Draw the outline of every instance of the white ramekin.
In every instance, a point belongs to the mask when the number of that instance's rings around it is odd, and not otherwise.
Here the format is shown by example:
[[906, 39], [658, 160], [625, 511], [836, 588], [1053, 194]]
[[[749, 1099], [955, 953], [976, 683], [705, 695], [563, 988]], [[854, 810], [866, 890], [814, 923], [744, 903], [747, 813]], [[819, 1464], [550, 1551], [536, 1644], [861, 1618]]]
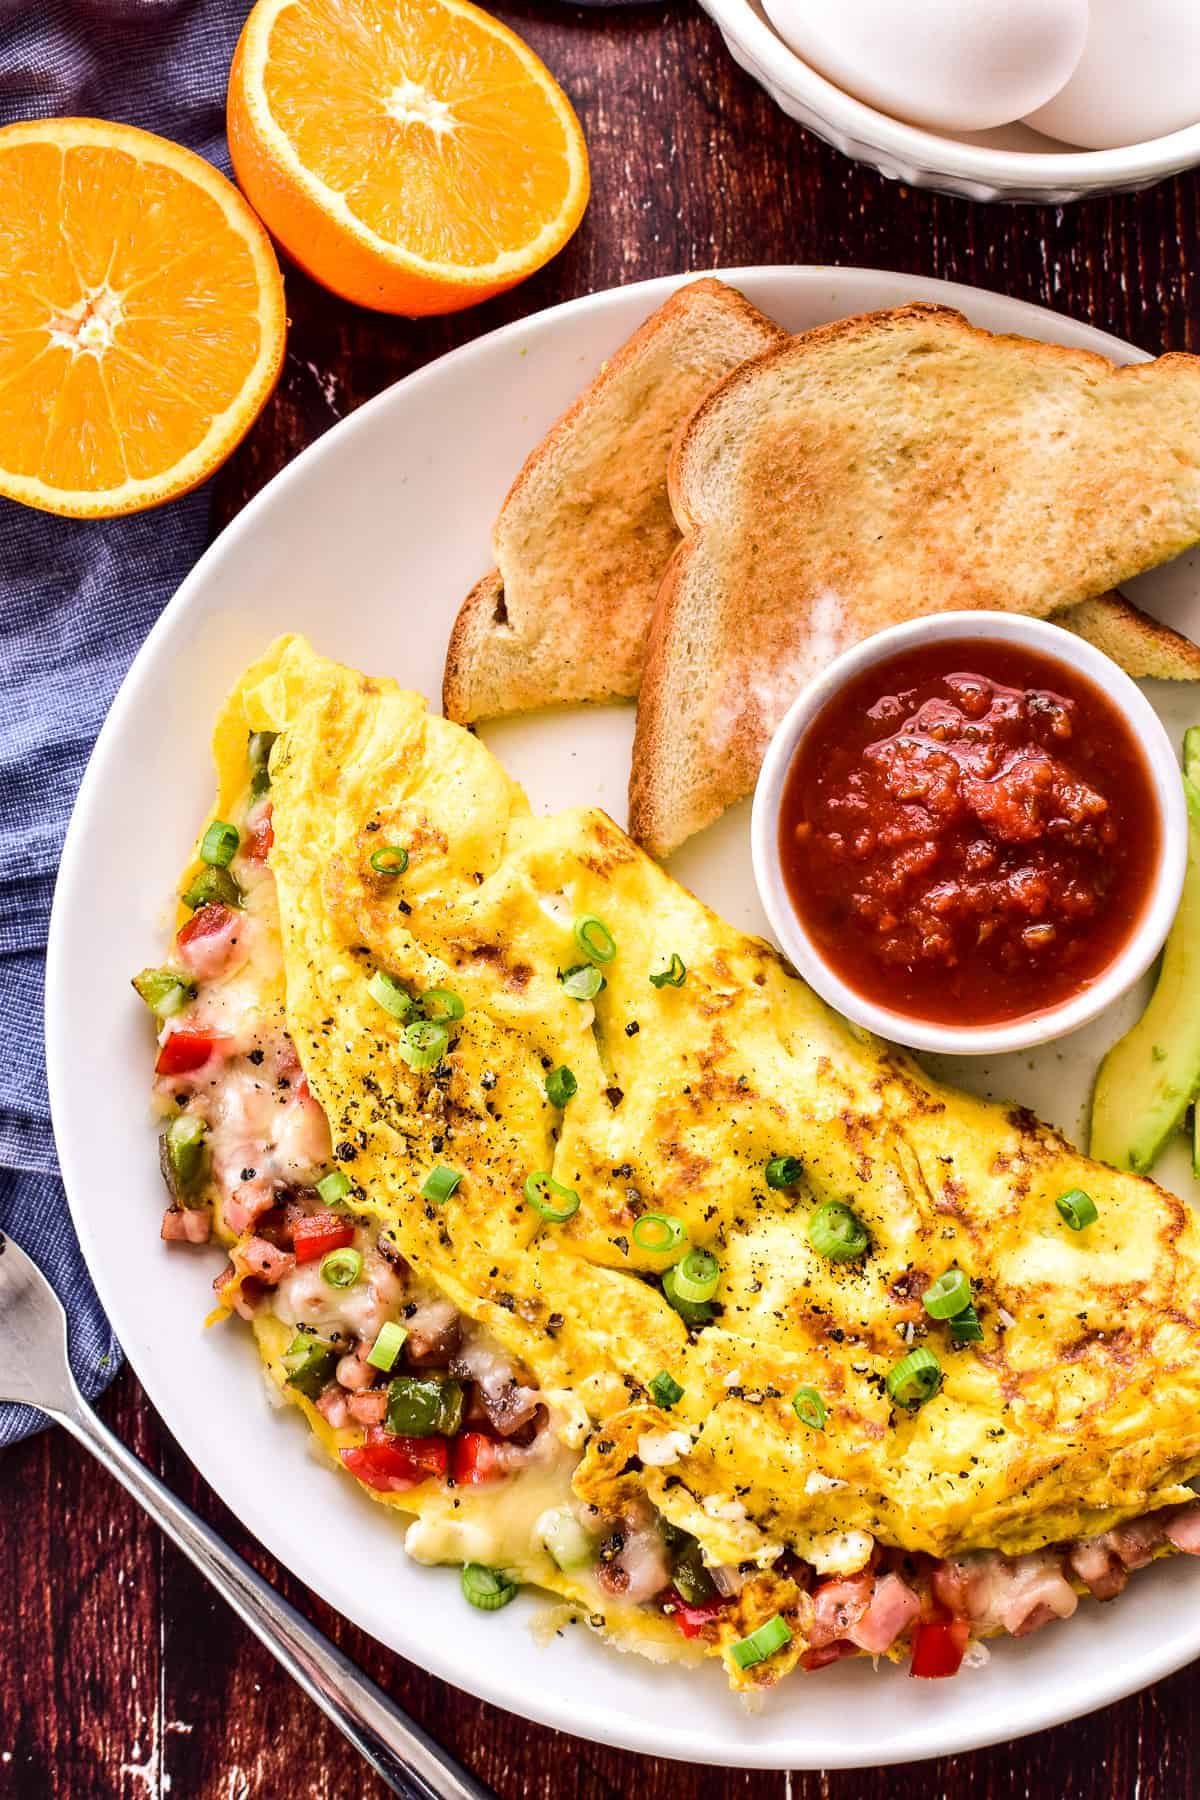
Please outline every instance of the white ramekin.
[[[809, 985], [842, 1015], [883, 1037], [914, 1048], [947, 1054], [978, 1055], [1017, 1051], [1063, 1036], [1095, 1018], [1143, 975], [1161, 948], [1180, 903], [1187, 856], [1188, 822], [1178, 760], [1161, 721], [1137, 685], [1104, 654], [1061, 627], [1013, 613], [964, 611], [925, 617], [887, 629], [840, 655], [796, 697], [771, 740], [755, 789], [751, 829], [753, 866], [759, 895], [780, 947]], [[783, 880], [778, 845], [780, 809], [786, 777], [796, 750], [812, 721], [836, 692], [866, 669], [918, 645], [983, 639], [1017, 644], [1061, 662], [1092, 681], [1122, 713], [1144, 752], [1157, 800], [1161, 845], [1160, 865], [1140, 922], [1108, 968], [1080, 993], [1043, 1013], [996, 1025], [959, 1028], [912, 1018], [871, 1002], [846, 984], [827, 962], [797, 916]]]
[[[781, 39], [752, 0], [700, 0], [717, 25], [734, 60], [757, 80], [784, 112], [849, 157], [866, 163], [888, 178], [980, 201], [1006, 200], [1058, 204], [1100, 193], [1140, 189], [1200, 162], [1200, 124], [1132, 146], [1105, 150], [1070, 149], [1019, 125], [968, 139], [946, 136], [902, 122], [850, 96], [803, 62]], [[1029, 149], [1001, 147], [994, 140], [1000, 137], [1031, 145]]]

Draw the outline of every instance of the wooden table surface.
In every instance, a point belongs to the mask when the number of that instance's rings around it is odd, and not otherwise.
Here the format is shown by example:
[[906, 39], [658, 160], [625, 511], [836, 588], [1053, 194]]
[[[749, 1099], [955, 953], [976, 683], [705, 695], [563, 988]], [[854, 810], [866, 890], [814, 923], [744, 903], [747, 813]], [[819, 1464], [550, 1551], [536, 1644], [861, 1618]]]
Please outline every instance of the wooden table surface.
[[[511, 319], [592, 290], [671, 272], [753, 263], [841, 263], [883, 267], [974, 283], [1065, 310], [1155, 350], [1200, 347], [1196, 313], [1200, 179], [1189, 174], [1149, 192], [1061, 209], [989, 208], [906, 190], [846, 161], [785, 119], [727, 57], [714, 26], [685, 0], [608, 14], [557, 6], [501, 9], [542, 54], [575, 100], [591, 148], [594, 186], [590, 209], [574, 241], [548, 269], [506, 297], [465, 315], [415, 324], [351, 309], [288, 270], [291, 337], [285, 376], [256, 429], [217, 481], [214, 532], [283, 464], [352, 408], [441, 352]], [[161, 1536], [61, 1432], [49, 1432], [0, 1457], [0, 1794], [31, 1800], [374, 1800], [385, 1791]], [[1181, 1800], [1200, 1793], [1199, 1670], [1186, 1671], [1102, 1714], [1039, 1736], [937, 1764], [831, 1775], [729, 1773], [634, 1757], [537, 1728], [458, 1693], [396, 1658], [314, 1600], [246, 1535], [191, 1469], [126, 1369], [101, 1408], [137, 1453], [505, 1800], [640, 1796], [642, 1800], [883, 1800], [1024, 1796], [1074, 1800]], [[1065, 1702], [1082, 1703], [1071, 1684], [1069, 1628], [1062, 1633]], [[869, 1681], [864, 1681], [862, 1731], [869, 1736]], [[1119, 1616], [1113, 1620], [1113, 1656], [1121, 1652]]]

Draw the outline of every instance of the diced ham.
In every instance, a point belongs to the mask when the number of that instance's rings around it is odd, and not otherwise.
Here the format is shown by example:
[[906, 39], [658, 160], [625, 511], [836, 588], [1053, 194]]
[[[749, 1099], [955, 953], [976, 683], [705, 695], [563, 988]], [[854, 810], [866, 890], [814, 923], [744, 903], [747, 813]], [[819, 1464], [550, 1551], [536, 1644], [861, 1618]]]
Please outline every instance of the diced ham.
[[1078, 1597], [1063, 1573], [1061, 1555], [1046, 1551], [1010, 1558], [990, 1550], [946, 1561], [934, 1569], [932, 1581], [934, 1597], [955, 1617], [967, 1619], [982, 1633], [1001, 1628], [1014, 1635], [1024, 1635], [1055, 1618], [1068, 1618], [1077, 1607]]
[[1106, 1534], [1104, 1540], [1112, 1549], [1126, 1569], [1138, 1569], [1152, 1562], [1156, 1549], [1163, 1543], [1164, 1527], [1162, 1514], [1152, 1513], [1119, 1525]]
[[252, 944], [252, 930], [246, 914], [219, 903], [210, 903], [199, 908], [177, 934], [176, 947], [178, 958], [194, 980], [203, 982], [232, 974], [246, 963]]
[[243, 1277], [232, 1298], [227, 1297], [225, 1290], [238, 1280], [239, 1272], [231, 1261], [222, 1272], [214, 1279], [213, 1288], [222, 1304], [237, 1312], [239, 1316], [248, 1321], [254, 1318], [255, 1310], [265, 1291], [263, 1283], [250, 1276]]
[[1128, 1572], [1104, 1537], [1100, 1536], [1084, 1539], [1073, 1545], [1068, 1554], [1068, 1561], [1073, 1571], [1084, 1583], [1093, 1597], [1101, 1601], [1111, 1600], [1122, 1592], [1128, 1581]]
[[1052, 1552], [1039, 1552], [1010, 1559], [998, 1559], [1007, 1563], [1007, 1581], [999, 1577], [994, 1602], [1004, 1629], [1015, 1636], [1024, 1636], [1053, 1620], [1071, 1617], [1078, 1605], [1078, 1596], [1063, 1574], [1060, 1558]]
[[365, 1426], [382, 1426], [386, 1418], [388, 1399], [386, 1389], [352, 1393], [346, 1401], [347, 1410], [351, 1418]]
[[877, 1580], [867, 1609], [847, 1633], [850, 1639], [862, 1649], [872, 1654], [881, 1654], [906, 1632], [909, 1626], [920, 1614], [921, 1602], [916, 1593], [896, 1574], [889, 1573]]
[[274, 1184], [269, 1180], [258, 1178], [247, 1182], [238, 1182], [223, 1202], [222, 1211], [226, 1227], [236, 1235], [241, 1236], [275, 1205]]
[[1165, 1535], [1177, 1550], [1187, 1554], [1200, 1555], [1200, 1505], [1182, 1507], [1179, 1511], [1166, 1515], [1165, 1526]]
[[322, 1392], [315, 1403], [318, 1411], [335, 1430], [344, 1428], [349, 1423], [349, 1412], [345, 1395], [336, 1383], [330, 1383]]
[[210, 1240], [212, 1216], [208, 1208], [188, 1208], [173, 1206], [166, 1209], [162, 1220], [161, 1236], [164, 1241], [204, 1244]]
[[473, 1336], [467, 1338], [450, 1363], [450, 1372], [475, 1382], [479, 1402], [488, 1422], [501, 1436], [509, 1437], [533, 1420], [541, 1404], [539, 1392], [520, 1383], [515, 1371], [503, 1354]]
[[366, 1360], [370, 1346], [361, 1339], [354, 1350], [340, 1359], [336, 1369], [336, 1377], [339, 1384], [345, 1389], [356, 1392], [369, 1388], [375, 1381], [376, 1371]]
[[665, 1542], [655, 1523], [640, 1509], [631, 1513], [601, 1541], [600, 1560], [596, 1570], [597, 1581], [606, 1592], [635, 1604], [643, 1603], [662, 1593], [671, 1582], [671, 1568]]
[[812, 1672], [841, 1660], [846, 1657], [856, 1654], [856, 1647], [848, 1641], [841, 1640], [807, 1650], [800, 1658], [801, 1666], [805, 1671]]
[[235, 1262], [248, 1273], [270, 1287], [276, 1286], [295, 1266], [295, 1258], [290, 1252], [282, 1251], [261, 1237], [252, 1237], [243, 1244], [238, 1245], [233, 1253]]
[[813, 1591], [813, 1621], [809, 1636], [810, 1647], [817, 1649], [841, 1639], [848, 1639], [871, 1604], [876, 1578], [868, 1571], [848, 1577], [821, 1582]]
[[446, 1366], [459, 1349], [462, 1334], [460, 1318], [456, 1310], [448, 1301], [439, 1298], [420, 1302], [415, 1311], [404, 1320], [408, 1334], [405, 1345], [405, 1354], [409, 1363], [415, 1366]]

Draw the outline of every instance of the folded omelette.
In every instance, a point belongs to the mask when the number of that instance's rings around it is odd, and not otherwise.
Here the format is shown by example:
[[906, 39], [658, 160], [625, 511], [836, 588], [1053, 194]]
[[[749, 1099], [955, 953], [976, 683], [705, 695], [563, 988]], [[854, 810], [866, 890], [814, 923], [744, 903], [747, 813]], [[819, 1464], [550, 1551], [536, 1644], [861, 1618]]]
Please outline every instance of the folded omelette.
[[[951, 1674], [984, 1636], [1026, 1632], [1120, 1591], [1131, 1569], [1173, 1550], [1200, 1551], [1200, 1268], [1197, 1226], [1186, 1205], [1148, 1180], [1093, 1164], [1026, 1112], [960, 1095], [827, 1009], [767, 945], [727, 926], [594, 809], [540, 818], [485, 746], [399, 687], [326, 661], [293, 637], [247, 669], [216, 726], [217, 805], [184, 880], [180, 925], [167, 962], [136, 979], [160, 1023], [155, 1083], [170, 1204], [163, 1236], [228, 1248], [217, 1312], [248, 1318], [275, 1389], [302, 1410], [333, 1465], [403, 1517], [414, 1558], [462, 1565], [465, 1598], [492, 1610], [529, 1582], [559, 1594], [600, 1633], [657, 1658], [717, 1655], [742, 1689], [860, 1652], [911, 1660], [914, 1674]], [[1082, 1192], [1097, 1216], [1076, 1230], [1055, 1203]]]

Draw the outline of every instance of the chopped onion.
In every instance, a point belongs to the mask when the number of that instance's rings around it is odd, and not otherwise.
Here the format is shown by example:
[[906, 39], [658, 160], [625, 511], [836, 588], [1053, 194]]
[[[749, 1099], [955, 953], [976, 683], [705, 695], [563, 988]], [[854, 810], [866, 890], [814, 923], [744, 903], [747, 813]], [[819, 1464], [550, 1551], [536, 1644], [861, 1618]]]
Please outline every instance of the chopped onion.
[[719, 1593], [726, 1598], [734, 1597], [740, 1593], [744, 1584], [744, 1579], [736, 1563], [707, 1567], [707, 1571]]

